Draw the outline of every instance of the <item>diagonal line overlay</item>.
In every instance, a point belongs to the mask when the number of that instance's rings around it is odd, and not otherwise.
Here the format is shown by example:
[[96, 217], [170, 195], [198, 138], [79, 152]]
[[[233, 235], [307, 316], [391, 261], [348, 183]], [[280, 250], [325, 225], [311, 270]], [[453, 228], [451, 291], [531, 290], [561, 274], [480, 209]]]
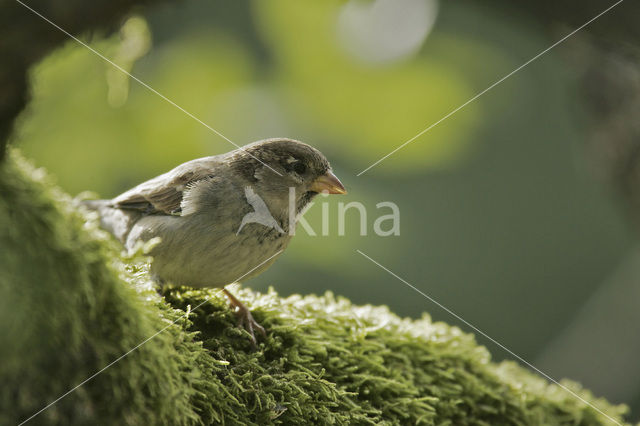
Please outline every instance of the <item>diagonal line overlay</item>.
[[431, 297], [402, 278], [360, 250], [356, 249], [358, 253], [400, 281], [442, 309], [478, 333], [486, 338], [512, 356], [564, 390], [579, 400], [607, 418], [616, 424], [622, 426], [622, 423], [613, 418], [591, 403], [587, 401], [573, 391], [533, 365], [475, 326], [454, 312]]
[[283, 175], [271, 167], [245, 150], [240, 146], [193, 114], [182, 107], [146, 83], [130, 73], [122, 67], [112, 61], [105, 56], [64, 29], [43, 15], [20, 0], [14, 0], [18, 3], [78, 43], [126, 75], [179, 110], [211, 131], [237, 148], [243, 151], [281, 177]]
[[588, 21], [565, 36], [524, 63], [477, 94], [473, 97], [444, 116], [435, 122], [385, 155], [357, 174], [356, 176], [360, 176], [415, 140], [432, 129], [476, 100], [480, 97], [494, 88], [554, 48], [599, 18], [624, 1], [625, 0], [618, 0], [618, 1]]
[[[187, 317], [188, 313], [183, 316], [181, 316], [174, 321], [151, 336], [147, 338], [131, 349], [104, 367], [85, 379], [81, 382], [36, 412], [26, 419], [21, 422], [18, 426], [22, 426], [79, 388], [133, 352], [166, 330], [180, 320]], [[280, 250], [235, 280], [234, 283], [240, 280], [281, 253], [284, 250]], [[224, 288], [219, 290], [213, 295], [208, 297], [202, 302], [193, 308], [192, 312], [210, 301], [211, 297], [219, 294]]]

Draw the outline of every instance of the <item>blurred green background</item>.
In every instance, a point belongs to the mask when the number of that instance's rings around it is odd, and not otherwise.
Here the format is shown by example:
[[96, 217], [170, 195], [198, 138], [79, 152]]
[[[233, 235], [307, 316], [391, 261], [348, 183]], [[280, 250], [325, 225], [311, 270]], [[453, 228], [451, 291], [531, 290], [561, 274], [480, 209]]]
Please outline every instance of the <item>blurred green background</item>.
[[[549, 40], [527, 16], [466, 1], [441, 3], [429, 0], [402, 0], [397, 8], [392, 1], [352, 2], [275, 0], [234, 2], [191, 0], [163, 6], [124, 21], [118, 35], [87, 39], [91, 46], [238, 144], [282, 135], [306, 141], [324, 152], [350, 193], [344, 197], [319, 198], [305, 217], [320, 235], [322, 203], [328, 203], [330, 236], [310, 236], [300, 231], [289, 249], [271, 269], [248, 284], [259, 291], [273, 285], [281, 294], [334, 292], [358, 303], [386, 304], [401, 315], [416, 317], [426, 311], [439, 320], [457, 324], [454, 318], [355, 252], [358, 248], [555, 378], [571, 377], [614, 401], [639, 406], [640, 373], [636, 358], [640, 343], [631, 325], [639, 321], [629, 293], [639, 270], [634, 240], [612, 192], [592, 173], [583, 142], [591, 120], [578, 97], [577, 71], [562, 58], [564, 46], [560, 46], [361, 176], [357, 173], [550, 45]], [[109, 198], [188, 159], [230, 151], [235, 147], [79, 45], [71, 41], [32, 71], [33, 101], [21, 118], [14, 142], [57, 177], [59, 184], [72, 195], [87, 189]], [[389, 210], [376, 210], [376, 202], [394, 201], [401, 210], [401, 236], [372, 236], [373, 221]], [[359, 216], [349, 212], [346, 236], [337, 236], [338, 202], [360, 201], [368, 208], [368, 236], [360, 236]], [[479, 337], [498, 359], [511, 358], [500, 349]]]

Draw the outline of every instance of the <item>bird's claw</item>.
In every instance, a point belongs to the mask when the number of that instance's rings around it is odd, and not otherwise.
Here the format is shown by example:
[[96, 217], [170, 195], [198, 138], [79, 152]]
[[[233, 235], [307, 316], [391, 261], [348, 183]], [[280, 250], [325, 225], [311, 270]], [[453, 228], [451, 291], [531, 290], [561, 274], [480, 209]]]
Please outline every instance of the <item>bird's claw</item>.
[[245, 307], [242, 309], [237, 308], [236, 313], [238, 319], [237, 327], [243, 328], [250, 334], [250, 338], [253, 346], [257, 348], [257, 342], [254, 330], [257, 330], [262, 336], [266, 338], [266, 332], [264, 328], [254, 319], [250, 311]]
[[237, 327], [245, 329], [249, 333], [251, 342], [253, 347], [257, 349], [257, 341], [255, 335], [255, 329], [264, 337], [266, 337], [266, 331], [253, 317], [249, 309], [236, 298], [230, 292], [223, 288], [223, 291], [230, 301], [230, 303], [235, 309], [235, 314], [238, 319]]

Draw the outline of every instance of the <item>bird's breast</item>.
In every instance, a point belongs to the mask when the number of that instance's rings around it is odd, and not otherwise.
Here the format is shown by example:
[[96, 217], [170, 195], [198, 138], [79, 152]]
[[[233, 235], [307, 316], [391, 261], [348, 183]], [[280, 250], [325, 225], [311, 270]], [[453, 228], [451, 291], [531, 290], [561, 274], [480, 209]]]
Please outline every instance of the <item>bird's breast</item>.
[[243, 281], [260, 273], [270, 266], [289, 243], [291, 236], [287, 233], [255, 223], [246, 224], [239, 233], [234, 225], [226, 227], [219, 223], [208, 226], [199, 226], [197, 220], [184, 221], [182, 217], [164, 217], [160, 220], [156, 219], [137, 224], [144, 228], [144, 232], [138, 232], [138, 237], [147, 240], [156, 236], [160, 237], [161, 241], [153, 250], [152, 272], [163, 281], [195, 287], [220, 287], [238, 281]]

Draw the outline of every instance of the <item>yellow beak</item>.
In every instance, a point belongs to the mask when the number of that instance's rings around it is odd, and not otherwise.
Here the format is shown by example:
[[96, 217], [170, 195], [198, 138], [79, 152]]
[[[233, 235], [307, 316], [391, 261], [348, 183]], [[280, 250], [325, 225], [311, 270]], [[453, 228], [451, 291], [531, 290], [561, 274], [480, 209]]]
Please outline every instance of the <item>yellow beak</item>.
[[313, 191], [318, 193], [339, 194], [346, 194], [347, 192], [345, 188], [338, 178], [329, 170], [323, 175], [317, 178], [312, 184], [310, 188]]

